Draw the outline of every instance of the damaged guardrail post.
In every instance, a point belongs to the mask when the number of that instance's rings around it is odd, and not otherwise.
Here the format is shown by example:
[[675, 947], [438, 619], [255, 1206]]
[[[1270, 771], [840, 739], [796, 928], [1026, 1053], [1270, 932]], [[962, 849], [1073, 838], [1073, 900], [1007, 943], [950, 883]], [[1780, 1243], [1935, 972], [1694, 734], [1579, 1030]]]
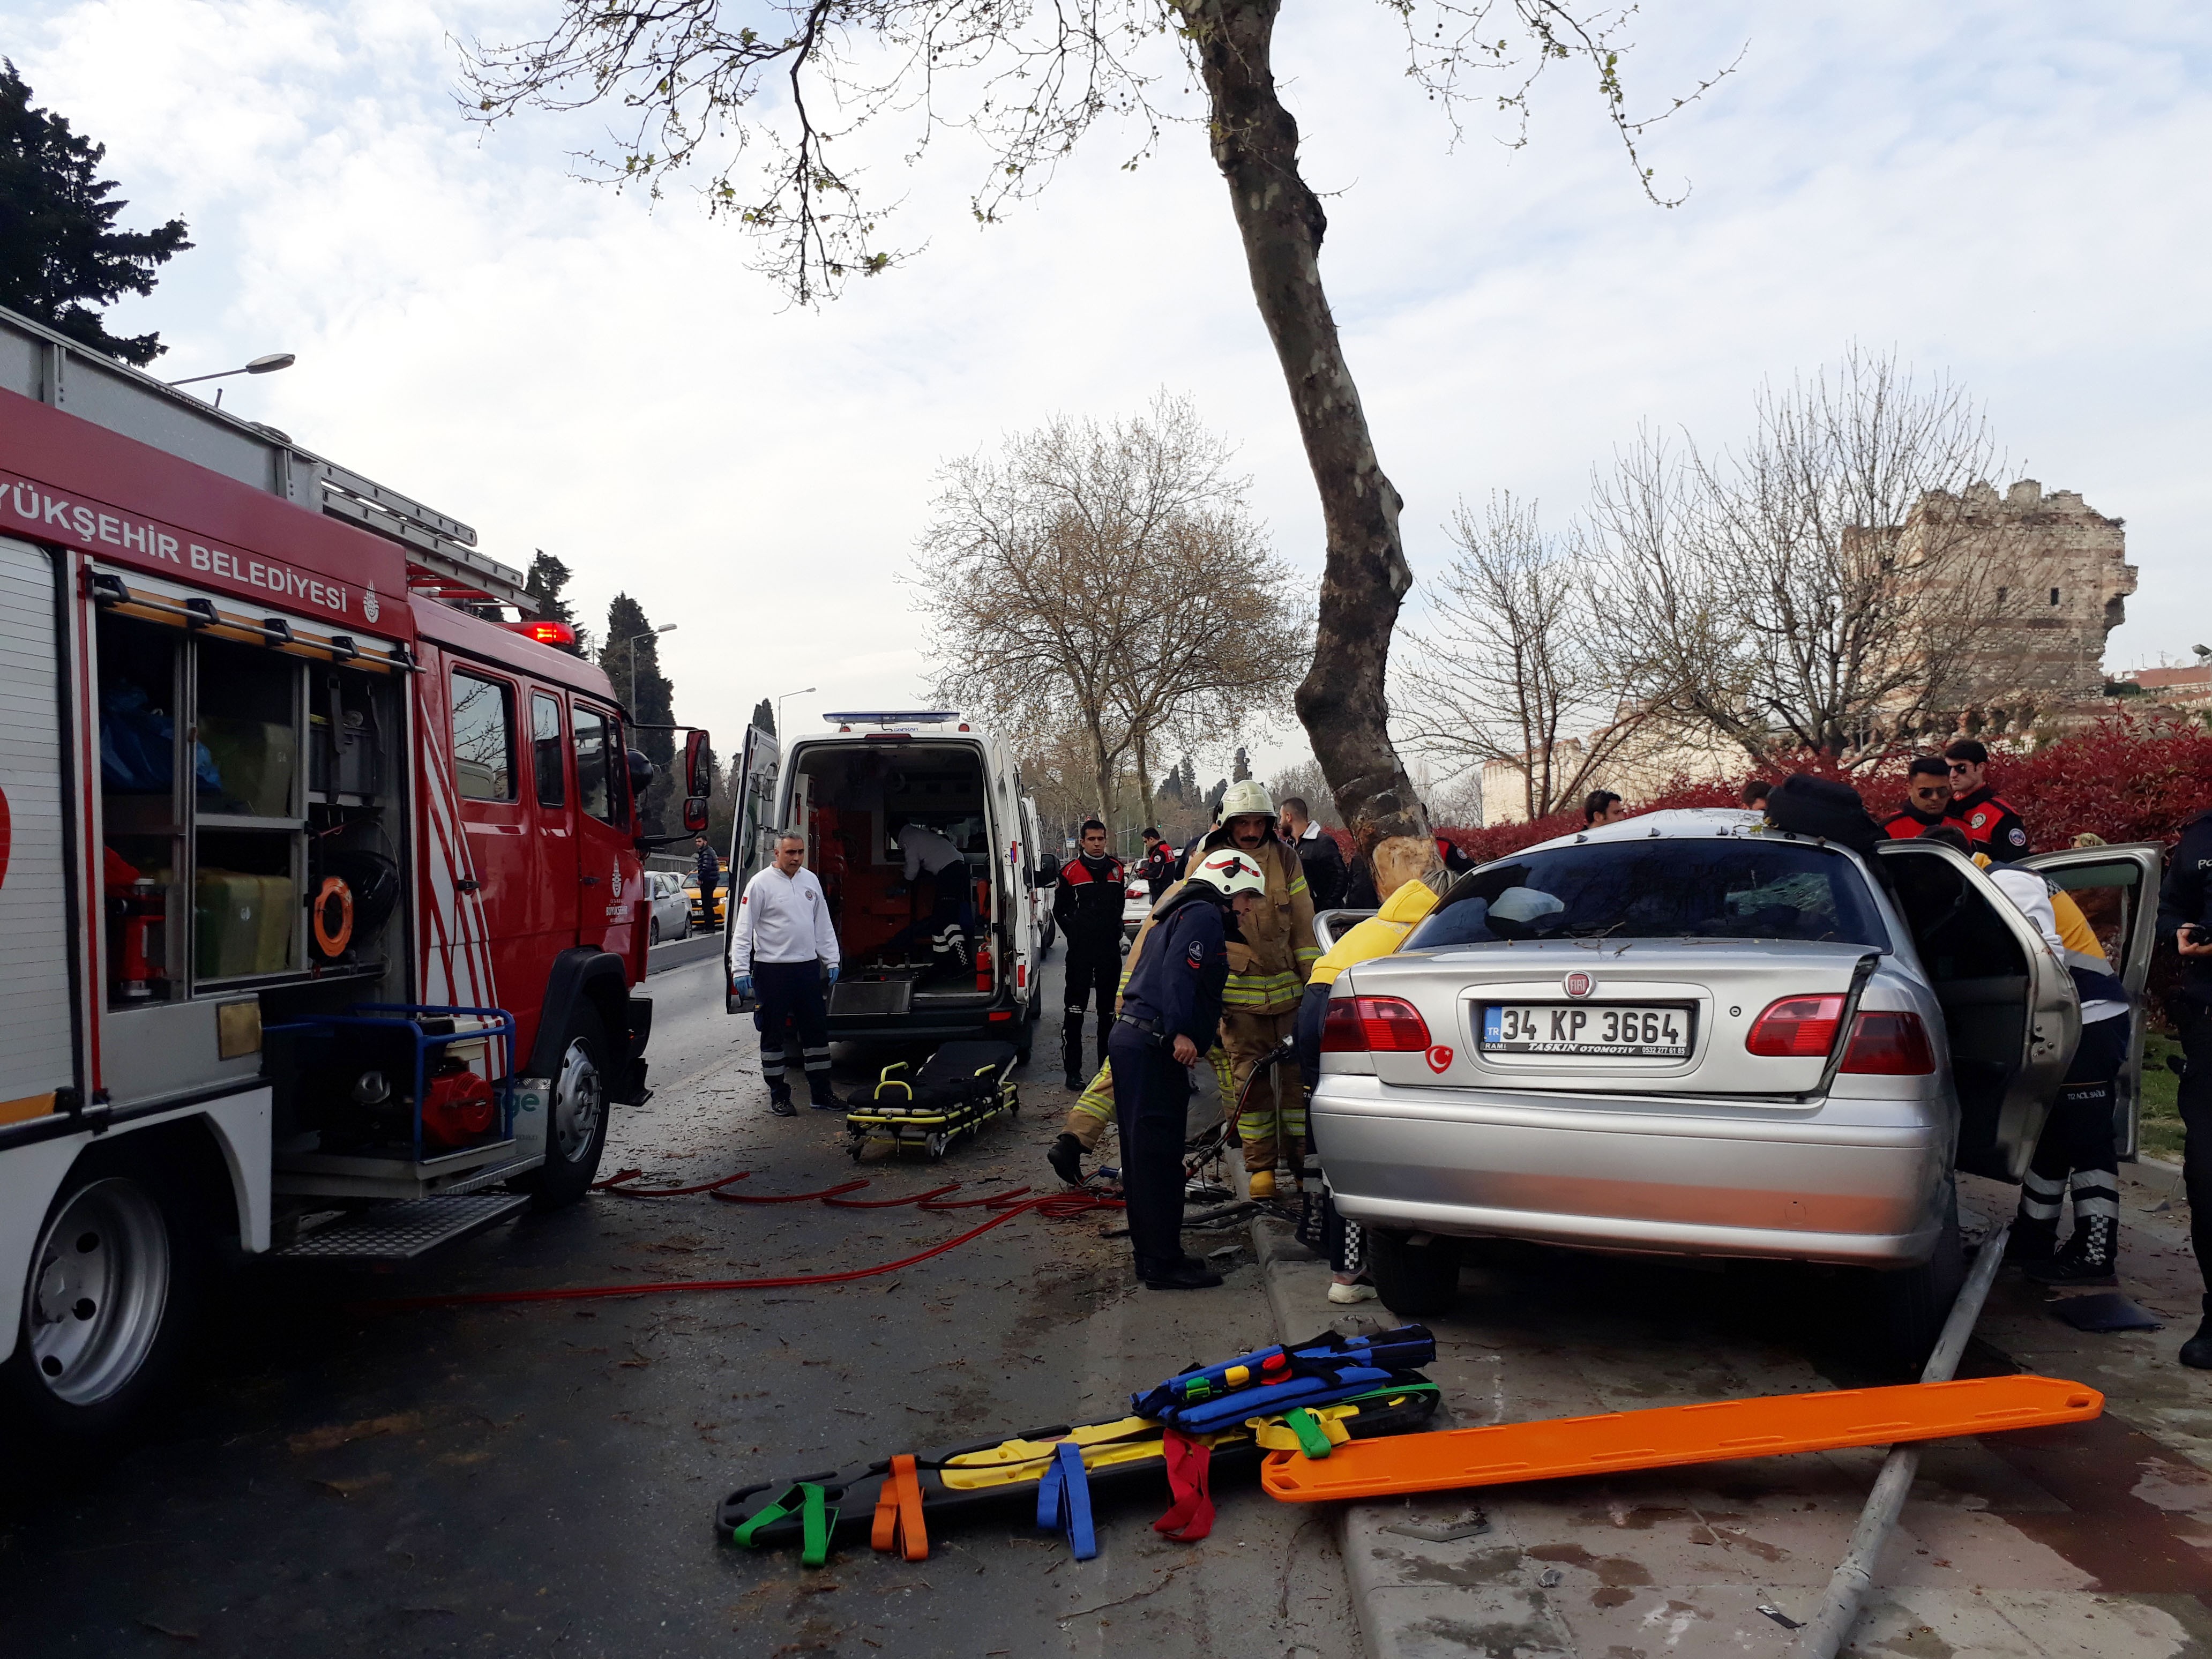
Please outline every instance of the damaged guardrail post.
[[[1832, 1577], [1820, 1609], [1796, 1638], [1792, 1651], [1796, 1659], [1834, 1659], [1856, 1620], [1879, 1559], [1917, 1475], [1922, 1448], [1917, 1443], [1891, 1448], [1856, 1527], [1846, 1555]], [[1951, 1381], [2003, 1258], [2009, 1224], [1998, 1227], [1984, 1240], [1921, 1375], [1923, 1383]]]

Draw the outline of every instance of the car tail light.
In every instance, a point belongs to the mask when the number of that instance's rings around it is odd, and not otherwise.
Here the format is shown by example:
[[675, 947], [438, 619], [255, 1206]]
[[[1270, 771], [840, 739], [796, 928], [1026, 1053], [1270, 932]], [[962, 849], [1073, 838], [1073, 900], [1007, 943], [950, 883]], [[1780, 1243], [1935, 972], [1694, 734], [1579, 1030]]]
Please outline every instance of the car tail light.
[[1911, 1012], [1869, 1012], [1857, 1014], [1841, 1069], [1845, 1072], [1883, 1075], [1927, 1075], [1936, 1071], [1933, 1048], [1920, 1016]]
[[1327, 1008], [1321, 1043], [1322, 1052], [1420, 1053], [1431, 1048], [1430, 1032], [1420, 1013], [1411, 1003], [1399, 998], [1358, 996], [1333, 999]]
[[1832, 1050], [1840, 1025], [1845, 999], [1841, 994], [1786, 997], [1771, 1003], [1755, 1020], [1746, 1039], [1747, 1050], [1755, 1055], [1786, 1058], [1824, 1057]]

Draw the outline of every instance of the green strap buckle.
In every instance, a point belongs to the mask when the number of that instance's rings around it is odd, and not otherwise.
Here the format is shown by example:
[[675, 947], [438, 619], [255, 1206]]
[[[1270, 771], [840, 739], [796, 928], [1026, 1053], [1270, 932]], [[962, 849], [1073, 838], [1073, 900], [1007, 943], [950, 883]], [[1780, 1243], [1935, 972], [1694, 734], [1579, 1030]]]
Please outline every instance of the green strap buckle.
[[786, 1491], [777, 1500], [732, 1530], [732, 1542], [743, 1547], [758, 1547], [757, 1534], [797, 1512], [800, 1520], [802, 1540], [801, 1564], [812, 1568], [825, 1565], [830, 1539], [839, 1512], [837, 1508], [827, 1504], [824, 1487], [815, 1482], [798, 1482]]
[[1324, 1459], [1331, 1454], [1332, 1443], [1318, 1419], [1307, 1408], [1294, 1408], [1284, 1415], [1284, 1421], [1298, 1440], [1302, 1453], [1310, 1459]]

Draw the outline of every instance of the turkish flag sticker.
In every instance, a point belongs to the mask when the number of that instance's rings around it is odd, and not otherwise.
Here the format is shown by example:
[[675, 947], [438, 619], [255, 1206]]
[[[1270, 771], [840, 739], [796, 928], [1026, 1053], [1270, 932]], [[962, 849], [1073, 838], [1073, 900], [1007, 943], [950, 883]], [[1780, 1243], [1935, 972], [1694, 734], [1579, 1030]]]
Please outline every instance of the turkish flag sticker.
[[1438, 1045], [1431, 1048], [1426, 1051], [1425, 1059], [1432, 1072], [1441, 1074], [1450, 1067], [1453, 1060], [1454, 1051], [1449, 1046]]

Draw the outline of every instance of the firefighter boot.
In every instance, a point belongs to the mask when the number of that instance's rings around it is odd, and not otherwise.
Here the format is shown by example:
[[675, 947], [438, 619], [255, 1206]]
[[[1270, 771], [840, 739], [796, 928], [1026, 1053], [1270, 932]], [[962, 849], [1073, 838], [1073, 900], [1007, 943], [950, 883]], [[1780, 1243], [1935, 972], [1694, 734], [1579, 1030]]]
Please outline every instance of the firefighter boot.
[[2031, 1264], [2025, 1269], [2027, 1276], [2039, 1283], [2050, 1285], [2116, 1285], [2117, 1227], [2115, 1218], [2100, 1213], [2079, 1218], [2073, 1234], [2065, 1247], [2047, 1261]]
[[1085, 1147], [1074, 1133], [1061, 1133], [1047, 1153], [1048, 1161], [1055, 1173], [1070, 1187], [1080, 1187], [1085, 1182], [1080, 1163]]
[[797, 1113], [788, 1083], [778, 1079], [769, 1085], [770, 1109], [775, 1115], [781, 1116], [793, 1116]]

